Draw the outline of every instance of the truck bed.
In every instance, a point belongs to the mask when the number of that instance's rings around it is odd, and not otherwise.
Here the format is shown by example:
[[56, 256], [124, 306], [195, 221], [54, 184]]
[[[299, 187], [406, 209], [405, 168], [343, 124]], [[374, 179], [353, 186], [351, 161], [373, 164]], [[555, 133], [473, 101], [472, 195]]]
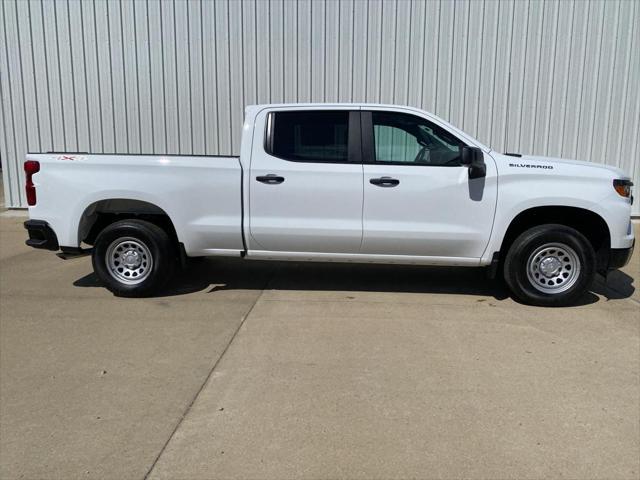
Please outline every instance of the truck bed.
[[116, 204], [121, 212], [123, 204], [135, 212], [159, 209], [171, 218], [179, 241], [183, 243], [187, 254], [194, 256], [210, 253], [205, 246], [216, 245], [218, 254], [238, 255], [243, 248], [241, 226], [242, 214], [241, 207], [242, 169], [238, 156], [153, 155], [136, 154], [128, 155], [73, 153], [27, 154], [27, 159], [40, 162], [40, 171], [32, 177], [37, 190], [37, 204], [29, 209], [31, 217], [47, 221], [57, 233], [60, 246], [79, 248], [84, 227], [80, 222], [94, 212], [112, 208]]

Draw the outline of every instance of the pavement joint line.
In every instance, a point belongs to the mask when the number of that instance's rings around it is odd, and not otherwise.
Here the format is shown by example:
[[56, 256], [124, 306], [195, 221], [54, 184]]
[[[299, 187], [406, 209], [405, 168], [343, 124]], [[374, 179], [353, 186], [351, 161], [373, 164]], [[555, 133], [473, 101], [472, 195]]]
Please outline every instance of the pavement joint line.
[[192, 408], [200, 394], [208, 383], [213, 373], [223, 358], [244, 324], [270, 285], [275, 276], [277, 269], [274, 272], [266, 283], [264, 287], [242, 319], [239, 325], [234, 332], [231, 338], [218, 358], [210, 370], [205, 379], [180, 418], [166, 441], [142, 479], [147, 480], [153, 471], [156, 465], [184, 420]]

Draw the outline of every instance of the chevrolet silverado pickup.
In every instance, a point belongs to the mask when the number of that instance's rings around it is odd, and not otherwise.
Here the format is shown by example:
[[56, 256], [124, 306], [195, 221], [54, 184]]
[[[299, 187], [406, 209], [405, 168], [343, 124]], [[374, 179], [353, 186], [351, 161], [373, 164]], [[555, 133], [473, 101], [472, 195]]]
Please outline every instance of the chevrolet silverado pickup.
[[188, 257], [233, 256], [247, 259], [487, 267], [490, 277], [502, 275], [514, 297], [525, 303], [544, 306], [570, 305], [588, 290], [594, 277], [628, 263], [635, 243], [631, 221], [632, 181], [622, 170], [597, 164], [515, 154], [499, 154], [431, 113], [408, 107], [362, 104], [293, 104], [247, 106], [239, 157], [180, 155], [128, 155], [73, 153], [28, 154], [24, 166], [30, 219], [25, 224], [29, 246], [62, 252], [64, 257], [91, 251], [94, 272], [108, 289], [119, 296], [146, 296], [158, 291], [174, 272], [175, 266]]

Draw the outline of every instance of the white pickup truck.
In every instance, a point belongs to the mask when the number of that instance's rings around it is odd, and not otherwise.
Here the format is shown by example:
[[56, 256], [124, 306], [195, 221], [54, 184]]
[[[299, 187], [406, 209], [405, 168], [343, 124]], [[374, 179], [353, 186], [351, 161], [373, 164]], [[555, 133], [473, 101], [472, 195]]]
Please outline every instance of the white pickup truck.
[[29, 234], [28, 245], [75, 255], [92, 246], [93, 269], [106, 287], [119, 296], [144, 296], [157, 292], [169, 278], [181, 257], [230, 256], [264, 260], [321, 261], [487, 267], [491, 278], [501, 273], [515, 298], [530, 304], [556, 306], [571, 304], [588, 289], [596, 273], [604, 274], [629, 262], [635, 241], [630, 218], [632, 200], [630, 177], [622, 171], [597, 164], [515, 154], [499, 154], [432, 114], [409, 107], [363, 104], [291, 104], [247, 107], [239, 157], [63, 153], [29, 154], [25, 163], [26, 187], [30, 218], [25, 224]]

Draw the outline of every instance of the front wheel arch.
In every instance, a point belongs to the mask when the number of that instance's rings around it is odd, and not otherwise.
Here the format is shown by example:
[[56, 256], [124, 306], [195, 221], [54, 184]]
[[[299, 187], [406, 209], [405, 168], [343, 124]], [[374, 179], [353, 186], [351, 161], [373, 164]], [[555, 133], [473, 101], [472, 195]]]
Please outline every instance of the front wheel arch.
[[510, 247], [518, 236], [527, 230], [536, 226], [548, 224], [560, 225], [572, 228], [581, 233], [590, 243], [596, 254], [597, 272], [605, 273], [609, 262], [611, 239], [609, 227], [605, 220], [596, 212], [583, 208], [558, 205], [534, 207], [522, 211], [513, 218], [503, 236], [499, 252], [499, 260], [503, 263]]

